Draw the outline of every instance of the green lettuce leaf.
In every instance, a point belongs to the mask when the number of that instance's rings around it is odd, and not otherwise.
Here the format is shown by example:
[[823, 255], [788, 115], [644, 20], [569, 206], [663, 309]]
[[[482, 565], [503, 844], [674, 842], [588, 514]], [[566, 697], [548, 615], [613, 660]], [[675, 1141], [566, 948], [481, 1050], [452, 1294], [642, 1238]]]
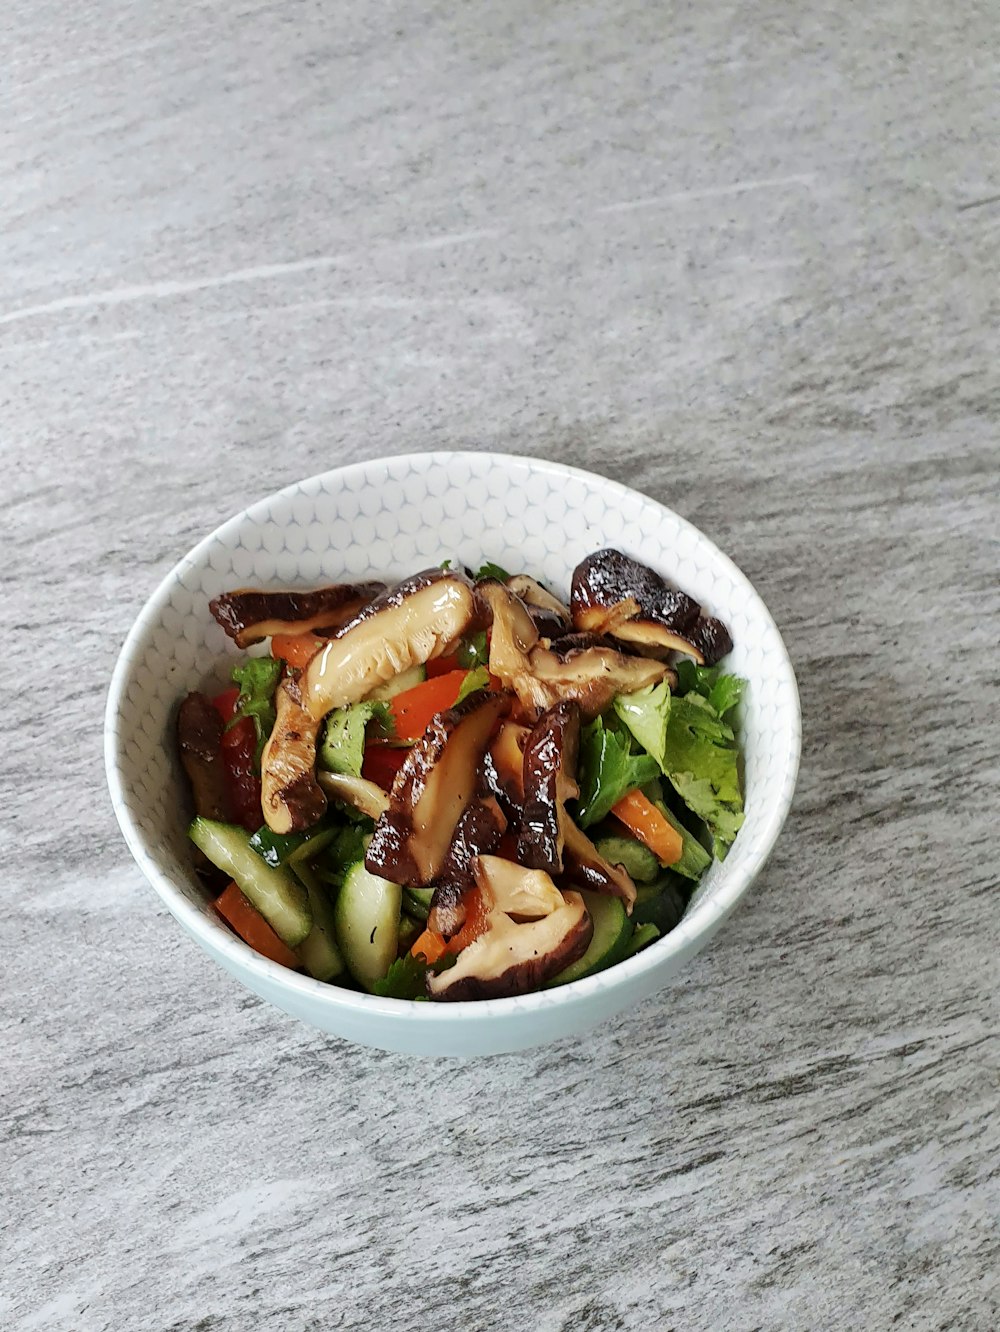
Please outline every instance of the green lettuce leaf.
[[649, 686], [633, 694], [616, 696], [613, 705], [616, 713], [643, 749], [654, 758], [662, 768], [671, 702], [670, 686], [665, 680], [656, 686]]
[[632, 755], [628, 730], [619, 727], [614, 718], [598, 717], [584, 727], [581, 736], [578, 776], [580, 791], [575, 817], [578, 824], [584, 828], [604, 817], [624, 795], [656, 777], [659, 769], [655, 759], [646, 754]]
[[346, 775], [360, 776], [364, 753], [367, 726], [375, 720], [383, 730], [392, 730], [392, 714], [385, 702], [368, 701], [335, 710], [327, 719], [318, 755], [320, 765], [329, 771]]
[[276, 721], [274, 694], [283, 671], [283, 662], [270, 657], [254, 657], [233, 668], [231, 678], [241, 688], [233, 718], [227, 726], [227, 730], [244, 718], [250, 718], [254, 725], [256, 737], [255, 764], [259, 771], [262, 752]]

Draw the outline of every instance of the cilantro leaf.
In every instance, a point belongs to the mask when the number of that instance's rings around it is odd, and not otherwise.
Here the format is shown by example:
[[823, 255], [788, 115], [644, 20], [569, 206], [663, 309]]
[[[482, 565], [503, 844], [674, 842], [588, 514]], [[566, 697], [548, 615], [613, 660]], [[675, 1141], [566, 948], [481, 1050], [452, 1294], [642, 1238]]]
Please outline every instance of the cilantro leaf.
[[329, 771], [346, 775], [360, 776], [363, 759], [367, 726], [374, 720], [383, 728], [392, 728], [392, 715], [385, 702], [368, 701], [335, 710], [327, 719], [318, 755], [321, 766]]
[[632, 755], [628, 732], [618, 728], [615, 719], [598, 717], [584, 727], [581, 736], [579, 767], [580, 792], [575, 820], [584, 828], [604, 817], [623, 795], [655, 778], [659, 770], [656, 761], [648, 755]]
[[665, 680], [655, 686], [649, 686], [633, 694], [616, 696], [613, 705], [616, 713], [642, 748], [655, 759], [662, 769], [671, 701], [669, 684]]
[[256, 737], [255, 766], [259, 770], [263, 748], [273, 729], [276, 719], [276, 712], [273, 699], [283, 668], [283, 662], [270, 657], [254, 657], [233, 668], [230, 678], [241, 688], [233, 717], [226, 729], [230, 729], [244, 718], [250, 718], [254, 725]]
[[377, 996], [400, 999], [414, 999], [425, 994], [428, 966], [424, 959], [407, 954], [393, 962], [384, 978], [374, 982], [373, 991]]
[[724, 722], [706, 698], [696, 692], [673, 700], [667, 729], [663, 769], [675, 791], [694, 813], [705, 822], [712, 836], [714, 854], [723, 859], [743, 820], [743, 806], [738, 767], [738, 754], [732, 729]]
[[487, 664], [489, 655], [485, 631], [480, 631], [462, 640], [457, 650], [456, 655], [460, 666], [466, 669], [473, 669]]
[[748, 682], [740, 676], [722, 674], [720, 667], [699, 667], [687, 658], [678, 662], [676, 668], [678, 679], [678, 694], [686, 696], [697, 694], [704, 698], [721, 718], [740, 703]]
[[504, 583], [508, 582], [511, 576], [509, 573], [496, 563], [487, 560], [479, 569], [474, 576], [476, 581], [487, 579], [495, 579]]

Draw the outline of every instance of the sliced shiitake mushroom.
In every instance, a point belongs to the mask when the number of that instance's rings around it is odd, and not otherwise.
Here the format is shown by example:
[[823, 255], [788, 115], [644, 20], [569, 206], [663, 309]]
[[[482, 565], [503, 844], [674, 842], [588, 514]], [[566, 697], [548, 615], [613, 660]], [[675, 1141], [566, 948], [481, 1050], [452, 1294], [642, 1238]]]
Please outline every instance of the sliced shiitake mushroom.
[[553, 640], [572, 630], [571, 610], [528, 574], [520, 574], [510, 578], [505, 586], [524, 603], [540, 636]]
[[296, 590], [268, 591], [245, 589], [224, 593], [210, 602], [211, 613], [230, 638], [241, 648], [278, 634], [303, 634], [315, 629], [336, 629], [347, 623], [368, 603], [386, 589], [382, 582], [364, 582], [355, 584], [339, 584], [311, 591]]
[[489, 788], [497, 796], [509, 821], [519, 821], [524, 803], [524, 746], [532, 729], [508, 719], [502, 725], [484, 757], [484, 772]]
[[600, 853], [584, 832], [571, 820], [567, 819], [564, 831], [564, 876], [566, 881], [583, 888], [606, 895], [620, 898], [625, 905], [626, 912], [631, 915], [637, 894], [636, 886], [624, 867], [619, 864], [611, 865]]
[[320, 723], [303, 706], [298, 680], [285, 674], [275, 692], [276, 721], [261, 757], [262, 810], [267, 826], [276, 832], [284, 834], [309, 828], [322, 817], [327, 807], [327, 798], [317, 780], [316, 767], [316, 749]]
[[592, 636], [572, 635], [558, 639], [547, 648], [539, 640], [539, 634], [523, 602], [499, 582], [481, 583], [476, 590], [493, 615], [490, 648], [490, 671], [516, 693], [524, 710], [533, 717], [566, 698], [576, 700], [585, 719], [590, 719], [604, 710], [618, 693], [632, 693], [667, 676], [668, 668], [656, 660], [626, 655], [611, 644]]
[[702, 616], [698, 603], [682, 591], [673, 588], [654, 570], [612, 548], [593, 553], [578, 565], [572, 578], [571, 607], [574, 626], [579, 630], [611, 636], [644, 652], [664, 656], [674, 650], [693, 657], [699, 664], [713, 664], [732, 649], [732, 641], [725, 627], [717, 620]]
[[177, 732], [181, 761], [191, 785], [195, 811], [198, 816], [212, 820], [226, 821], [228, 817], [228, 805], [225, 772], [222, 757], [223, 722], [220, 713], [205, 694], [193, 691], [181, 703], [177, 719]]
[[564, 903], [560, 892], [550, 875], [543, 870], [533, 869], [496, 855], [479, 855], [474, 864], [474, 874], [478, 886], [489, 895], [496, 907], [505, 914], [519, 921], [535, 920], [551, 913]]
[[474, 865], [481, 854], [494, 851], [507, 828], [507, 819], [495, 796], [481, 791], [470, 802], [458, 822], [439, 874], [440, 881], [435, 888], [428, 915], [428, 928], [449, 938], [461, 927], [465, 916], [462, 895], [476, 885]]
[[571, 890], [559, 894], [560, 904], [538, 919], [519, 924], [496, 904], [491, 911], [487, 930], [460, 953], [454, 966], [438, 975], [428, 974], [427, 987], [430, 999], [441, 1001], [477, 1000], [518, 995], [538, 988], [585, 952], [592, 936], [593, 924], [580, 893]]
[[562, 872], [565, 825], [570, 821], [565, 808], [566, 801], [575, 798], [579, 793], [576, 777], [580, 735], [580, 709], [574, 700], [564, 700], [545, 711], [530, 733], [523, 750], [523, 774], [524, 806], [519, 828], [517, 848], [519, 859], [523, 865], [552, 874]]
[[369, 603], [315, 655], [304, 672], [303, 696], [310, 712], [318, 719], [333, 709], [359, 701], [388, 680], [415, 666], [450, 651], [472, 620], [478, 608], [471, 581], [462, 574], [435, 568], [411, 577]]
[[450, 848], [457, 825], [478, 787], [480, 761], [498, 723], [510, 706], [511, 698], [506, 692], [477, 691], [456, 706], [436, 715], [408, 754], [394, 780], [388, 809], [380, 816], [365, 860], [368, 870], [407, 886], [425, 886], [437, 880]]
[[375, 820], [389, 807], [389, 797], [376, 783], [360, 776], [324, 771], [317, 773], [317, 780], [326, 795], [347, 805]]

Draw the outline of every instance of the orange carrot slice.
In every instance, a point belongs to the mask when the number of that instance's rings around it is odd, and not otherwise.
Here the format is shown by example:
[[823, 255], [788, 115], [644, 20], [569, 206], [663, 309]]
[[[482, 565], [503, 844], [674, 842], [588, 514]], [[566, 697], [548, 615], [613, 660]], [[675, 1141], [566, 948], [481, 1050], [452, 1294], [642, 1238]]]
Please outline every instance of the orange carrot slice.
[[670, 865], [679, 860], [683, 853], [683, 841], [680, 835], [651, 801], [641, 791], [635, 790], [620, 799], [612, 808], [611, 813], [656, 855], [662, 865]]

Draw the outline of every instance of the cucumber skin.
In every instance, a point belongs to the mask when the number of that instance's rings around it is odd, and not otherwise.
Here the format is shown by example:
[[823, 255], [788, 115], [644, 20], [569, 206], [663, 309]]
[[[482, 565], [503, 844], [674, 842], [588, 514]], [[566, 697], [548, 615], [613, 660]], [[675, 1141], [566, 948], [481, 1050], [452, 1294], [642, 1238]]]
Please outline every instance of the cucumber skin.
[[595, 842], [596, 850], [611, 864], [621, 864], [636, 884], [651, 882], [661, 873], [660, 864], [653, 852], [634, 839], [618, 835], [611, 835], [599, 838]]
[[308, 887], [309, 899], [313, 914], [313, 926], [309, 935], [296, 950], [307, 970], [314, 979], [327, 982], [342, 974], [345, 968], [342, 956], [337, 946], [333, 907], [330, 903], [322, 884], [314, 883]]
[[373, 690], [367, 697], [366, 701], [387, 701], [399, 694], [424, 682], [427, 678], [426, 665], [418, 664]]
[[[579, 980], [615, 965], [625, 957], [633, 932], [633, 925], [619, 899], [581, 890], [582, 895], [594, 921], [594, 935], [588, 948], [582, 957], [547, 982], [544, 988], [550, 988]], [[606, 920], [610, 928], [605, 932], [604, 927]], [[609, 937], [611, 928], [616, 929], [614, 935]]]
[[196, 817], [188, 828], [189, 837], [208, 859], [231, 878], [284, 942], [293, 950], [308, 936], [312, 927], [312, 913], [306, 889], [286, 867], [271, 867], [250, 845], [251, 833], [239, 826]]
[[[375, 981], [383, 979], [397, 955], [402, 893], [400, 885], [371, 874], [365, 867], [362, 860], [348, 868], [334, 907], [337, 945], [349, 973], [365, 989], [371, 991]], [[380, 926], [389, 926], [384, 936], [376, 940]]]

